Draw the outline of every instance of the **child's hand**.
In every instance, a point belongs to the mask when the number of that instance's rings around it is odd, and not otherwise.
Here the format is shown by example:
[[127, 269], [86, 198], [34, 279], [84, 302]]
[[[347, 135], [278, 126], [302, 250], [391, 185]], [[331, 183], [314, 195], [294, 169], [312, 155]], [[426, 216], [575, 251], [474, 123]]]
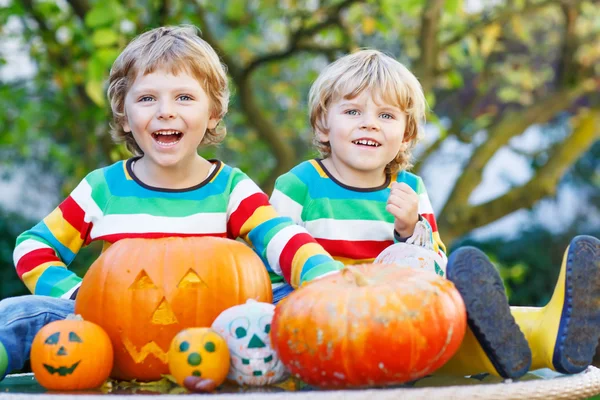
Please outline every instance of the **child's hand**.
[[385, 209], [392, 214], [395, 218], [394, 228], [402, 238], [410, 237], [414, 233], [415, 226], [418, 221], [418, 205], [419, 199], [417, 193], [405, 183], [392, 182], [390, 195]]

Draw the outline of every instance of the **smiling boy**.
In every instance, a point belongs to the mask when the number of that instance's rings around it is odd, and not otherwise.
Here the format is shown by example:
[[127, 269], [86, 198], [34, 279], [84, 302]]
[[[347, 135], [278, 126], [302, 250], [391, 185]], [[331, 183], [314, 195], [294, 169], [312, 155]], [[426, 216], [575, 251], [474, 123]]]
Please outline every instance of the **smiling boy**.
[[161, 27], [142, 34], [131, 42], [117, 58], [110, 72], [108, 95], [113, 113], [112, 136], [118, 142], [124, 142], [134, 157], [91, 172], [60, 205], [38, 224], [18, 237], [14, 255], [15, 271], [34, 295], [5, 299], [0, 302], [0, 380], [8, 372], [22, 367], [28, 356], [33, 337], [43, 325], [73, 313], [74, 301], [82, 279], [67, 268], [81, 248], [94, 241], [102, 241], [105, 249], [118, 240], [129, 238], [153, 238], [175, 236], [214, 236], [245, 240], [262, 258], [272, 277], [283, 280], [293, 287], [341, 268], [303, 228], [297, 226], [287, 217], [278, 216], [264, 192], [243, 172], [218, 160], [206, 160], [198, 154], [198, 147], [218, 143], [224, 139], [225, 129], [218, 124], [227, 112], [229, 93], [225, 69], [214, 50], [200, 38], [194, 27]]
[[[409, 172], [411, 152], [424, 120], [426, 105], [421, 86], [415, 76], [396, 60], [376, 50], [362, 50], [341, 58], [324, 69], [311, 87], [309, 98], [310, 121], [321, 158], [303, 162], [277, 179], [271, 201], [277, 210], [305, 228], [334, 258], [347, 264], [382, 261], [412, 266], [416, 259], [424, 259], [436, 266], [435, 271], [452, 281], [465, 301], [469, 328], [460, 350], [443, 368], [444, 372], [467, 375], [488, 372], [508, 378], [519, 378], [531, 368], [548, 367], [564, 373], [579, 373], [591, 363], [600, 334], [600, 240], [587, 236], [575, 237], [566, 252], [552, 300], [546, 307], [510, 307], [501, 278], [490, 260], [478, 249], [466, 247], [454, 251], [447, 262], [430, 202], [421, 178]], [[281, 282], [276, 289], [282, 293], [293, 289]]]

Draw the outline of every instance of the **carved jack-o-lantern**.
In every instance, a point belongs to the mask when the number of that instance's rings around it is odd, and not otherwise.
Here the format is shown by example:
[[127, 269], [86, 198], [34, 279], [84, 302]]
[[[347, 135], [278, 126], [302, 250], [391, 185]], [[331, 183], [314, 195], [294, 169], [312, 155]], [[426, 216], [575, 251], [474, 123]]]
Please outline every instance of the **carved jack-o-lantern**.
[[31, 366], [37, 381], [47, 389], [56, 390], [65, 390], [88, 389], [100, 386], [108, 377], [113, 365], [113, 349], [108, 335], [97, 325], [89, 321], [77, 320], [62, 320], [53, 322], [43, 327], [36, 335], [32, 343], [31, 352]]
[[249, 299], [246, 304], [232, 307], [221, 313], [213, 323], [212, 328], [222, 336], [227, 342], [231, 356], [231, 364], [228, 379], [235, 381], [240, 384], [253, 385], [265, 385], [275, 383], [286, 378], [288, 374], [271, 345], [270, 329], [275, 307], [271, 304], [257, 302]]
[[173, 340], [169, 352], [169, 369], [171, 374], [175, 379], [179, 385], [184, 386], [185, 377], [194, 376], [214, 381], [216, 386], [220, 385], [226, 379], [230, 364], [230, 354], [225, 340], [211, 328], [188, 328], [177, 334]]
[[209, 327], [216, 317], [224, 310], [235, 305], [242, 304], [249, 298], [270, 303], [272, 295], [268, 274], [259, 256], [246, 245], [233, 240], [213, 237], [186, 238], [128, 239], [120, 240], [107, 249], [92, 265], [84, 278], [76, 300], [76, 312], [103, 327], [111, 338], [115, 352], [115, 361], [112, 376], [118, 379], [148, 381], [161, 379], [161, 375], [168, 373], [168, 350], [173, 337], [187, 327]]

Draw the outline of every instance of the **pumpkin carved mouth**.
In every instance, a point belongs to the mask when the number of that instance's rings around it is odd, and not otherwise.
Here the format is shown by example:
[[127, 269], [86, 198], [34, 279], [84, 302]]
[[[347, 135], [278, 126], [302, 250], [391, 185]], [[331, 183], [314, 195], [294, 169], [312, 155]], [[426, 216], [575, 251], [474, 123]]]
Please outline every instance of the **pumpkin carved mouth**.
[[[266, 357], [260, 357], [246, 358], [239, 355], [235, 353], [230, 350], [231, 355], [233, 360], [237, 359], [241, 360], [241, 364], [244, 365], [257, 364], [263, 361], [264, 365], [263, 368], [254, 369], [249, 373], [239, 368], [236, 364], [232, 362], [232, 369], [236, 371], [236, 373], [241, 374], [245, 376], [252, 377], [261, 377], [259, 376], [271, 377], [275, 375], [274, 370], [280, 366], [280, 361], [278, 358], [273, 365], [268, 365], [274, 360], [273, 354]], [[266, 371], [262, 370], [266, 369]]]
[[144, 362], [149, 355], [153, 355], [164, 363], [168, 363], [168, 353], [163, 350], [156, 342], [152, 341], [146, 344], [138, 350], [136, 346], [132, 343], [130, 339], [126, 338], [122, 338], [123, 345], [133, 360], [137, 364]]
[[71, 375], [75, 370], [81, 361], [81, 360], [68, 367], [63, 366], [56, 368], [51, 366], [47, 364], [43, 364], [44, 368], [51, 374], [57, 374], [60, 376], [64, 376]]

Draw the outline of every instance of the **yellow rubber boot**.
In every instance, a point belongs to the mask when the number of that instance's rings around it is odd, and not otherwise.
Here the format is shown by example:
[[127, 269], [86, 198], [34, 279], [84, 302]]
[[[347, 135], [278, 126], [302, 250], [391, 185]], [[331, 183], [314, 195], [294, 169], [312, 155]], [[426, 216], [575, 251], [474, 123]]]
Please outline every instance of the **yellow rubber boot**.
[[497, 270], [484, 253], [474, 247], [464, 247], [456, 250], [450, 255], [447, 266], [447, 278], [453, 282], [464, 300], [467, 312], [468, 329], [460, 348], [451, 360], [438, 371], [445, 374], [462, 375], [469, 375], [487, 372], [497, 376], [515, 379], [525, 374], [529, 369], [531, 362], [531, 352], [528, 343], [512, 315], [502, 280]]
[[549, 368], [559, 372], [569, 374], [581, 372], [592, 362], [600, 335], [600, 240], [590, 236], [578, 236], [573, 239], [565, 252], [556, 286], [550, 302], [544, 308], [526, 307], [513, 307], [511, 311], [528, 341], [532, 351], [532, 369]]
[[458, 351], [449, 361], [436, 371], [436, 374], [458, 375], [462, 376], [473, 375], [486, 372], [497, 376], [501, 376], [493, 365], [488, 356], [479, 343], [472, 330], [468, 327], [465, 333], [465, 336]]

